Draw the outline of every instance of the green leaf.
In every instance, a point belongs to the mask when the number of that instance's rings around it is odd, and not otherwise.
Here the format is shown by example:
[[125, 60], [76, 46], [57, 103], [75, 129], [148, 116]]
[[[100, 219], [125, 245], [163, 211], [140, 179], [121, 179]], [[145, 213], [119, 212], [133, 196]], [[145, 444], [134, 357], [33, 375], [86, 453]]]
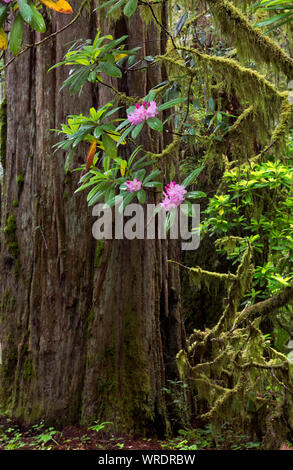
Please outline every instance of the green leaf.
[[184, 203], [180, 205], [180, 208], [182, 212], [186, 215], [190, 217], [195, 217], [196, 215], [196, 211], [191, 202], [189, 201], [185, 201]]
[[109, 204], [110, 200], [111, 202], [115, 197], [115, 187], [111, 185], [108, 189], [105, 194], [105, 204]]
[[140, 133], [144, 125], [144, 120], [143, 122], [136, 126], [134, 128], [132, 132], [131, 137], [134, 139], [138, 138], [137, 137]]
[[95, 204], [104, 196], [105, 192], [105, 190], [100, 190], [102, 191], [98, 191], [88, 202], [88, 206], [91, 206]]
[[145, 183], [142, 185], [148, 188], [157, 187], [161, 189], [163, 186], [161, 182], [156, 181], [153, 181]]
[[14, 56], [17, 54], [21, 46], [23, 37], [24, 23], [22, 16], [18, 13], [12, 26], [11, 33], [10, 31], [9, 47]]
[[144, 183], [150, 182], [153, 178], [155, 178], [161, 174], [161, 170], [156, 170], [152, 172], [145, 178]]
[[185, 98], [175, 98], [177, 99], [173, 99], [165, 103], [164, 103], [157, 108], [159, 112], [170, 108], [185, 101]]
[[134, 126], [129, 126], [122, 134], [118, 141], [117, 146], [122, 142], [123, 142], [130, 132], [132, 131], [133, 127]]
[[121, 195], [123, 195], [123, 201], [119, 208], [119, 212], [121, 213], [124, 209], [132, 200], [135, 196], [136, 193], [134, 192], [132, 193], [128, 192]]
[[187, 198], [194, 199], [208, 196], [206, 194], [206, 193], [199, 191], [191, 191], [193, 192], [189, 192], [184, 196]]
[[158, 118], [154, 117], [153, 118], [149, 118], [147, 121], [147, 123], [151, 129], [155, 130], [159, 132], [162, 132], [163, 130], [163, 124]]
[[26, 23], [31, 24], [33, 16], [33, 11], [32, 9], [25, 0], [18, 0], [18, 4], [20, 13], [22, 17]]
[[146, 200], [146, 192], [142, 189], [137, 193], [138, 201], [142, 204], [144, 204]]
[[176, 212], [177, 214], [176, 208], [172, 208], [167, 214], [165, 224], [165, 228], [166, 232], [168, 232], [174, 222], [174, 221], [176, 217]]
[[120, 78], [122, 77], [122, 73], [120, 69], [112, 64], [108, 62], [100, 62], [98, 68], [99, 72], [101, 72], [107, 74], [107, 75], [113, 77]]
[[136, 10], [137, 8], [138, 0], [128, 0], [128, 1], [125, 6], [123, 11], [126, 17], [131, 17]]
[[97, 10], [111, 5], [117, 1], [115, 0], [109, 0], [105, 2], [97, 7]]
[[0, 28], [6, 20], [8, 15], [8, 5], [2, 5], [4, 4], [0, 5]]
[[88, 67], [83, 67], [78, 69], [65, 80], [62, 85], [61, 89], [66, 88], [64, 87], [69, 86], [69, 91], [71, 96], [72, 95], [79, 91], [83, 86], [87, 80], [87, 79], [89, 75], [91, 66], [86, 66]]
[[121, 6], [125, 3], [125, 0], [120, 0], [114, 4], [109, 10], [107, 13], [107, 16], [111, 16], [114, 11], [115, 11]]
[[117, 154], [117, 149], [116, 145], [114, 141], [109, 135], [105, 134], [103, 134], [102, 137], [103, 146], [104, 146], [106, 154], [110, 157], [113, 158], [115, 158]]
[[109, 170], [110, 166], [110, 155], [109, 157], [108, 155], [104, 157], [103, 164], [105, 172]]
[[29, 6], [31, 7], [33, 14], [32, 20], [30, 24], [33, 30], [43, 33], [46, 31], [46, 25], [44, 19], [42, 15], [32, 3], [30, 1]]
[[183, 186], [186, 188], [192, 183], [193, 183], [197, 176], [200, 174], [204, 167], [202, 166], [193, 171], [189, 176], [187, 176], [183, 182]]
[[178, 35], [185, 24], [188, 17], [188, 13], [186, 12], [184, 12], [175, 26], [174, 31], [174, 37], [178, 37], [176, 36]]

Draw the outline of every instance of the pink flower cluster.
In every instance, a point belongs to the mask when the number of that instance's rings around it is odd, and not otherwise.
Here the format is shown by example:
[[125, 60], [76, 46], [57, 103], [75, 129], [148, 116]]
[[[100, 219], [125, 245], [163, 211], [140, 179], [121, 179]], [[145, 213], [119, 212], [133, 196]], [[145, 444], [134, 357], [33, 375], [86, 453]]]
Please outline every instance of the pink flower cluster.
[[138, 102], [136, 105], [136, 109], [127, 116], [129, 121], [132, 125], [136, 125], [140, 124], [144, 120], [154, 117], [158, 114], [156, 102], [155, 101], [151, 101], [147, 103], [146, 101], [143, 101], [141, 106]]
[[164, 207], [166, 211], [170, 211], [169, 210], [178, 206], [183, 202], [185, 198], [184, 196], [187, 192], [184, 186], [180, 185], [175, 182], [171, 182], [171, 183], [165, 186], [165, 193], [163, 190], [163, 195], [165, 196], [164, 200], [159, 204]]
[[132, 181], [126, 181], [126, 185], [129, 192], [133, 192], [141, 190], [142, 182], [136, 178]]

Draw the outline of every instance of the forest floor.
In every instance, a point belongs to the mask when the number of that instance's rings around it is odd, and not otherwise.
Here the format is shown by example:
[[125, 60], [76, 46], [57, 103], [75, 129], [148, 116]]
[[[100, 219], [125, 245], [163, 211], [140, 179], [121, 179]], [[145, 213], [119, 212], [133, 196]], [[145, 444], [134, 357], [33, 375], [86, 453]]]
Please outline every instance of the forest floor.
[[[232, 430], [228, 428], [223, 430], [222, 436], [218, 436], [216, 444], [212, 436], [209, 426], [190, 430], [180, 430], [177, 437], [160, 440], [151, 438], [141, 437], [118, 436], [111, 433], [111, 423], [102, 423], [90, 428], [78, 426], [71, 426], [65, 427], [61, 432], [55, 429], [42, 423], [32, 426], [28, 426], [15, 419], [11, 419], [4, 417], [0, 417], [0, 450], [114, 450], [261, 450], [262, 446], [260, 442], [252, 441], [248, 436], [236, 433]], [[281, 450], [292, 450], [289, 443], [282, 443]]]

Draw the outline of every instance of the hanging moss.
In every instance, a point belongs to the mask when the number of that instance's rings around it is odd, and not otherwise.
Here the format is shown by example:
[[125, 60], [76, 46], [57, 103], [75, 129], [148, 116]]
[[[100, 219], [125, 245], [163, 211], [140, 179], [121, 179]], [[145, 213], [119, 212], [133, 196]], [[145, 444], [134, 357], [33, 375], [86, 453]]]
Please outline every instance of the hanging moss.
[[[226, 93], [229, 97], [232, 90], [239, 98], [253, 106], [252, 114], [253, 128], [251, 124], [242, 127], [241, 143], [247, 138], [247, 142], [253, 142], [252, 135], [252, 129], [258, 137], [260, 141], [265, 141], [273, 130], [279, 115], [284, 96], [263, 76], [256, 71], [246, 67], [241, 66], [238, 62], [232, 59], [222, 57], [212, 56], [199, 52], [198, 50], [179, 46], [177, 52], [173, 51], [157, 57], [156, 61], [162, 61], [166, 64], [169, 73], [178, 75], [180, 70], [184, 71], [185, 75], [196, 78], [205, 77], [207, 90], [206, 93], [212, 94], [211, 89], [212, 85], [211, 78], [223, 84]], [[198, 66], [199, 70], [186, 66], [185, 60], [181, 59], [180, 52], [193, 56]], [[238, 121], [237, 125], [250, 122], [243, 118]], [[208, 153], [213, 154], [213, 145]], [[233, 130], [237, 132], [237, 126]]]
[[[249, 245], [229, 288], [225, 310], [217, 325], [204, 331], [195, 330], [188, 339], [185, 350], [181, 350], [177, 355], [178, 370], [182, 379], [188, 384], [194, 395], [196, 411], [201, 413], [201, 418], [209, 421], [215, 434], [220, 431], [223, 421], [231, 424], [236, 429], [247, 432], [253, 436], [256, 432], [263, 435], [265, 448], [274, 448], [287, 438], [290, 428], [289, 417], [293, 404], [293, 385], [287, 358], [267, 345], [259, 328], [262, 313], [270, 308], [286, 304], [293, 296], [293, 286], [285, 290], [283, 294], [262, 304], [257, 304], [239, 313], [238, 310], [246, 290], [250, 287], [252, 275], [251, 258], [251, 249]], [[279, 400], [273, 400], [267, 390], [278, 390]], [[252, 314], [259, 314], [260, 316], [251, 321]], [[201, 403], [204, 403], [205, 411], [200, 411]], [[245, 312], [250, 309], [251, 314], [246, 315]], [[241, 329], [238, 323], [241, 317]], [[210, 279], [214, 277], [209, 273]]]
[[277, 45], [275, 41], [263, 35], [261, 30], [254, 27], [242, 13], [230, 2], [226, 0], [207, 0], [211, 12], [217, 24], [221, 29], [223, 34], [236, 44], [237, 50], [241, 58], [246, 59], [253, 59], [259, 63], [263, 62], [267, 65], [272, 65], [276, 70], [280, 70], [291, 80], [293, 76], [293, 59], [285, 53], [283, 49]]

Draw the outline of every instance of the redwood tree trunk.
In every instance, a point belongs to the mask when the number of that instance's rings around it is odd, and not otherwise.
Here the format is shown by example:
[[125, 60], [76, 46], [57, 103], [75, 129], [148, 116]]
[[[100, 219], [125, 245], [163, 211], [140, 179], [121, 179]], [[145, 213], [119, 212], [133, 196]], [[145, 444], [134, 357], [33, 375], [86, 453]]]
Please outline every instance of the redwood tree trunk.
[[[67, 90], [58, 93], [67, 72], [61, 67], [47, 74], [48, 67], [61, 60], [70, 40], [95, 36], [95, 28], [84, 11], [77, 23], [51, 41], [23, 55], [8, 67], [6, 75], [7, 105], [7, 128], [1, 223], [3, 230], [1, 240], [0, 279], [2, 364], [1, 377], [1, 410], [32, 423], [42, 419], [59, 426], [78, 422], [89, 423], [96, 419], [113, 421], [116, 430], [143, 432], [150, 430], [164, 432], [169, 424], [163, 390], [166, 379], [165, 370], [171, 379], [176, 375], [175, 356], [182, 345], [182, 332], [178, 274], [175, 268], [170, 269], [166, 260], [178, 250], [164, 242], [147, 240], [96, 242], [92, 237], [91, 229], [94, 221], [86, 204], [84, 194], [72, 195], [77, 185], [76, 173], [64, 176], [64, 154], [51, 152], [57, 136], [48, 130], [58, 128], [68, 114], [87, 113], [92, 105], [103, 104], [107, 96], [101, 90], [97, 104], [91, 87], [85, 88], [80, 97], [70, 98]], [[151, 51], [146, 45], [147, 37], [162, 39], [152, 23], [147, 32], [137, 13], [126, 27], [132, 44], [137, 41], [143, 44], [145, 55], [161, 51], [163, 41], [152, 42]], [[135, 73], [127, 78], [126, 86], [130, 94], [143, 96], [149, 88], [161, 80], [162, 70], [158, 67], [143, 77]], [[69, 20], [53, 12], [51, 28], [54, 32]], [[153, 136], [144, 134], [144, 145], [159, 150], [162, 145], [162, 138], [154, 144]], [[74, 162], [76, 166], [84, 160], [81, 152]], [[34, 40], [32, 33], [26, 42]]]

